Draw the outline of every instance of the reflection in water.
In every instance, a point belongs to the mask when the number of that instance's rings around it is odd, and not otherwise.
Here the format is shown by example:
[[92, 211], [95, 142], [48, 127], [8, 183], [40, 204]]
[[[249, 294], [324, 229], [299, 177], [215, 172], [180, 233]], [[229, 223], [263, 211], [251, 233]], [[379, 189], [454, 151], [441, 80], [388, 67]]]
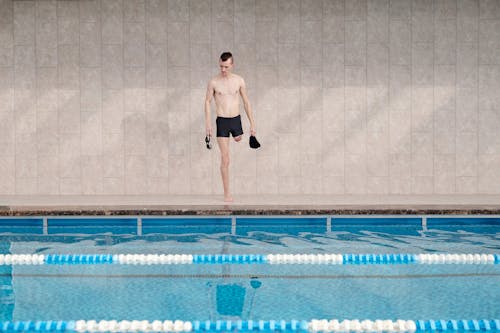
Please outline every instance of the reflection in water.
[[234, 319], [236, 320], [241, 319], [245, 320], [251, 317], [256, 291], [261, 287], [262, 283], [257, 277], [251, 277], [249, 283], [229, 283], [223, 280], [215, 282], [211, 281], [207, 282], [208, 292], [210, 305], [209, 307], [210, 311], [216, 310], [217, 314], [213, 313], [210, 313], [210, 319]]

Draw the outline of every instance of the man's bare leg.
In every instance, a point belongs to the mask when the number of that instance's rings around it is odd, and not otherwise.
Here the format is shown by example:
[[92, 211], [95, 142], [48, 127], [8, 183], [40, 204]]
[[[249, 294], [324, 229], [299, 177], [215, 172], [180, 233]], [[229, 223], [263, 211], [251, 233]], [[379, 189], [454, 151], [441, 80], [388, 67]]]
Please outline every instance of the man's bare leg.
[[219, 147], [221, 154], [221, 165], [220, 167], [223, 185], [224, 191], [224, 202], [232, 202], [233, 200], [229, 190], [229, 137], [217, 137]]

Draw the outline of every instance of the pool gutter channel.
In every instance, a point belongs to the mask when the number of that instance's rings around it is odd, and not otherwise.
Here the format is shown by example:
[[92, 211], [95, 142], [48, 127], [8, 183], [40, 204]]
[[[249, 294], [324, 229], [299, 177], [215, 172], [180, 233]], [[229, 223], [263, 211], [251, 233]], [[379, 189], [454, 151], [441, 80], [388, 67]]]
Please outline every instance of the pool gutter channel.
[[[425, 232], [430, 227], [446, 225], [452, 226], [457, 225], [482, 226], [500, 226], [500, 215], [366, 215], [285, 215], [263, 216], [259, 215], [253, 216], [244, 215], [220, 216], [202, 216], [192, 215], [155, 217], [155, 216], [132, 215], [120, 216], [108, 216], [104, 217], [92, 215], [70, 216], [62, 216], [40, 215], [41, 216], [5, 217], [0, 217], [0, 226], [18, 226], [41, 227], [43, 235], [49, 234], [50, 228], [55, 226], [60, 227], [81, 227], [84, 220], [87, 225], [96, 225], [114, 227], [135, 227], [138, 236], [142, 236], [144, 227], [158, 226], [163, 227], [179, 225], [183, 226], [214, 225], [230, 227], [230, 233], [235, 236], [238, 226], [254, 226], [277, 225], [288, 226], [292, 225], [311, 226], [318, 226], [325, 225], [325, 232], [331, 232], [335, 227], [344, 226], [368, 225], [373, 226], [412, 226], [419, 227]], [[450, 222], [457, 219], [458, 223]], [[215, 220], [218, 223], [210, 223]]]
[[[354, 221], [363, 219], [363, 225], [376, 225], [378, 221], [395, 219], [400, 221], [405, 219], [420, 220], [420, 227], [427, 228], [429, 219], [441, 220], [450, 219], [461, 220], [460, 224], [473, 225], [478, 225], [473, 221], [482, 220], [491, 220], [493, 223], [485, 225], [500, 225], [500, 214], [488, 215], [481, 214], [477, 215], [436, 215], [432, 214], [420, 215], [386, 215], [382, 214], [348, 215], [341, 214], [339, 215], [234, 215], [224, 216], [216, 215], [210, 216], [188, 215], [164, 216], [138, 215], [113, 215], [109, 216], [93, 215], [80, 215], [76, 216], [58, 215], [9, 216], [0, 216], [0, 225], [9, 225], [4, 221], [29, 220], [35, 221], [37, 220], [41, 221], [44, 232], [48, 229], [51, 221], [62, 220], [74, 221], [83, 220], [106, 220], [110, 221], [117, 220], [135, 220], [138, 232], [142, 229], [143, 221], [158, 220], [164, 220], [166, 225], [176, 225], [168, 220], [179, 220], [178, 224], [187, 225], [195, 225], [197, 224], [184, 223], [194, 219], [207, 221], [215, 219], [224, 220], [233, 228], [238, 227], [238, 220], [271, 220], [275, 222], [282, 220], [294, 220], [294, 224], [299, 224], [297, 220], [324, 220], [324, 224], [328, 231], [332, 226], [360, 224], [358, 223], [335, 223], [341, 220], [350, 219]], [[401, 224], [393, 223], [385, 223], [377, 225], [414, 225], [413, 223], [405, 223]], [[71, 224], [67, 223], [68, 226], [80, 226], [80, 223]], [[452, 223], [438, 223], [441, 225], [457, 225]], [[314, 223], [313, 225], [320, 225], [323, 223]], [[279, 224], [288, 225], [280, 222]]]

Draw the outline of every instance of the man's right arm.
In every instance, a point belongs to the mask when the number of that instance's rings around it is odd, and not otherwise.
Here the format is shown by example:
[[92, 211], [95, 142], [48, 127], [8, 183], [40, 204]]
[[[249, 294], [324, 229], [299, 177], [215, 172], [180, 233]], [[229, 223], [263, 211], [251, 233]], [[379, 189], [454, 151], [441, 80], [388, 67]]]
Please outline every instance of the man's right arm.
[[211, 112], [211, 100], [214, 93], [214, 89], [212, 80], [208, 83], [207, 90], [205, 100], [205, 105], [204, 107], [205, 115], [206, 135], [211, 136], [212, 136], [212, 131], [211, 118], [210, 114]]

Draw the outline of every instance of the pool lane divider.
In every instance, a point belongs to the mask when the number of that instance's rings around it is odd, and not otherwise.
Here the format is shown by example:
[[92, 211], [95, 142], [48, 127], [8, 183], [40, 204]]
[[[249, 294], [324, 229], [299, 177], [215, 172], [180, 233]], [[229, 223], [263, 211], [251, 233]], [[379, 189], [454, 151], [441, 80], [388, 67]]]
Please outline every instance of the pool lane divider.
[[265, 255], [253, 254], [169, 254], [49, 254], [0, 254], [0, 265], [86, 265], [109, 264], [136, 265], [205, 264], [297, 264], [344, 265], [391, 264], [500, 264], [500, 254], [269, 254]]
[[0, 332], [4, 333], [25, 332], [65, 332], [69, 333], [102, 332], [171, 332], [177, 333], [186, 332], [202, 333], [207, 332], [299, 332], [309, 333], [350, 332], [407, 332], [412, 333], [435, 332], [500, 332], [500, 320], [496, 319], [490, 320], [485, 319], [477, 320], [363, 320], [339, 320], [335, 319], [329, 320], [318, 320], [314, 319], [310, 321], [300, 320], [250, 320], [246, 321], [238, 320], [188, 321], [174, 320], [154, 321], [124, 320], [120, 321], [112, 320], [43, 321], [8, 321], [0, 322]]

